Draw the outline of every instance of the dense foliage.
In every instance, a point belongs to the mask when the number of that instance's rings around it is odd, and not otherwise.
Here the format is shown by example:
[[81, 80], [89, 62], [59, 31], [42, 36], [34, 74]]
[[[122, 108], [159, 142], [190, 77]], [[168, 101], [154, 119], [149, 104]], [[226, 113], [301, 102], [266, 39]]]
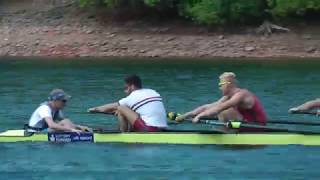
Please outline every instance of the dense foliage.
[[297, 16], [304, 17], [309, 11], [318, 16], [320, 13], [320, 0], [79, 0], [81, 5], [84, 6], [96, 4], [97, 5], [103, 5], [109, 8], [134, 8], [143, 10], [147, 8], [157, 10], [157, 13], [166, 13], [168, 9], [175, 12], [176, 15], [189, 19], [197, 23], [209, 25], [231, 23], [253, 23], [260, 22], [267, 18], [271, 18], [284, 19]]
[[274, 16], [276, 16], [284, 18], [292, 16], [304, 16], [309, 12], [315, 12], [320, 13], [320, 0], [268, 0], [268, 4]]
[[190, 18], [194, 21], [203, 24], [220, 24], [230, 22], [242, 22], [240, 23], [250, 22], [261, 19], [264, 14], [262, 13], [264, 9], [264, 0], [195, 0], [187, 0], [182, 2], [180, 8], [183, 15]]

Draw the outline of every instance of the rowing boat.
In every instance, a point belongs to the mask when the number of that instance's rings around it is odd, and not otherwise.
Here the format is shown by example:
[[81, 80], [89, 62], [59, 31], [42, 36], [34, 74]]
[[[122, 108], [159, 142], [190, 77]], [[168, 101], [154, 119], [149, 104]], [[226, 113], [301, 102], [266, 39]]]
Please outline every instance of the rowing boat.
[[77, 142], [79, 141], [101, 143], [131, 143], [154, 144], [181, 144], [226, 145], [311, 145], [316, 146], [320, 145], [320, 134], [283, 133], [278, 132], [270, 133], [238, 133], [226, 134], [214, 132], [202, 131], [175, 131], [151, 133], [137, 133], [133, 132], [127, 133], [114, 132], [92, 133], [85, 133], [81, 134], [73, 133], [39, 133], [29, 134], [24, 131], [26, 130], [8, 130], [0, 134], [0, 142], [46, 142], [50, 141], [57, 142]]

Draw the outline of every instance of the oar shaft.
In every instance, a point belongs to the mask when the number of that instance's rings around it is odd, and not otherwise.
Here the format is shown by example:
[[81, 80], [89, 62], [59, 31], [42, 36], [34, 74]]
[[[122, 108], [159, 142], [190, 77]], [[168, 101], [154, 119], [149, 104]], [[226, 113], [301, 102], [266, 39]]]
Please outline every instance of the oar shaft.
[[90, 112], [88, 113], [95, 114], [101, 114], [112, 115], [116, 115], [114, 113], [104, 112]]
[[313, 115], [317, 115], [317, 112], [311, 111], [294, 111], [290, 113], [293, 114], [306, 114]]
[[200, 118], [199, 123], [212, 125], [221, 126], [228, 126], [228, 122], [224, 122], [212, 120], [207, 120], [201, 119]]
[[[308, 122], [292, 120], [267, 120], [267, 124], [275, 124], [292, 125], [297, 125], [314, 126], [320, 126], [320, 122]], [[215, 119], [201, 119], [200, 121], [204, 122], [208, 122], [204, 124], [210, 124], [210, 121], [213, 121], [215, 123], [218, 121]], [[236, 120], [234, 121], [241, 122], [248, 124], [253, 124], [255, 123], [250, 123], [239, 120], [240, 121]], [[220, 123], [222, 122], [217, 122]], [[190, 119], [189, 121], [191, 121]]]
[[[217, 126], [223, 126], [234, 129], [249, 128], [265, 128], [267, 127], [263, 126], [257, 124], [249, 124], [244, 122], [238, 121], [234, 121], [234, 122], [232, 121], [224, 122], [213, 120], [207, 120], [201, 119], [200, 118], [199, 123], [204, 124], [212, 125]], [[187, 119], [187, 121], [192, 121], [189, 119]]]
[[[246, 129], [254, 129], [254, 131], [271, 132], [278, 132], [291, 133], [310, 134], [316, 134], [320, 132], [309, 131], [301, 130], [290, 129], [286, 128], [280, 128], [270, 127], [262, 125], [244, 122], [238, 121], [221, 122], [212, 120], [205, 120], [201, 119], [200, 121], [199, 119], [199, 123], [217, 126], [223, 126], [227, 127], [231, 129], [239, 129], [237, 130]], [[191, 120], [186, 120], [189, 121]]]
[[318, 122], [305, 122], [299, 121], [283, 120], [269, 120], [268, 119], [267, 124], [279, 124], [294, 125], [299, 125], [314, 126], [320, 126], [320, 123]]

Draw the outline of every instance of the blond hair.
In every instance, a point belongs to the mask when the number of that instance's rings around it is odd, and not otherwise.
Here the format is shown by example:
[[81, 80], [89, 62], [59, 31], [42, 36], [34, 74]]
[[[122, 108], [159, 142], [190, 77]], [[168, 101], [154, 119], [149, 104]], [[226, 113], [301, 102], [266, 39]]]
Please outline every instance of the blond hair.
[[226, 72], [222, 73], [219, 77], [220, 81], [225, 81], [229, 82], [233, 84], [237, 84], [236, 74], [232, 72]]

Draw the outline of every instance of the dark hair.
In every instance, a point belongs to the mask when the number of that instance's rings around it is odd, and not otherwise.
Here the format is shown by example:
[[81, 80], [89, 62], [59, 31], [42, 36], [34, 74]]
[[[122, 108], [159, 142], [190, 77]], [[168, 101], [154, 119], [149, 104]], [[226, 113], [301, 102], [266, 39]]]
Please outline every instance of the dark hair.
[[131, 75], [125, 78], [125, 83], [129, 85], [133, 85], [138, 88], [140, 88], [138, 89], [142, 88], [142, 85], [140, 77], [136, 75]]

